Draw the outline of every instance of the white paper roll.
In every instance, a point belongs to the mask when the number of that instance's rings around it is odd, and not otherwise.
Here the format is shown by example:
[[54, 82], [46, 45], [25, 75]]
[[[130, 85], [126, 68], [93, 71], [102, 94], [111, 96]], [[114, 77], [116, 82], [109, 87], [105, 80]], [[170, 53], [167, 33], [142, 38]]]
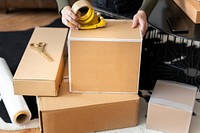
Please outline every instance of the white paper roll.
[[31, 117], [32, 116], [30, 111], [27, 105], [25, 100], [24, 100], [23, 96], [19, 95], [15, 95], [14, 93], [13, 80], [13, 76], [5, 60], [6, 59], [0, 58], [0, 91], [1, 97], [4, 103], [10, 118], [12, 123], [20, 125], [25, 124], [30, 121]]

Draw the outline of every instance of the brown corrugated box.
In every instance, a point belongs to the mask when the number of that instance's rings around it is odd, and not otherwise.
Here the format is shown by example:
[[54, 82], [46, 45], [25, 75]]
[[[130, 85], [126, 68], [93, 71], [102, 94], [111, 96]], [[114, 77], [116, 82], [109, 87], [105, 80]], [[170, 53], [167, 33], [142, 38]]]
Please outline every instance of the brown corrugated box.
[[196, 94], [197, 87], [181, 83], [170, 81], [157, 80], [156, 84], [149, 102], [148, 105], [147, 121], [146, 126], [147, 128], [164, 132], [169, 133], [188, 133], [189, 131], [190, 124], [194, 106]]
[[[67, 55], [67, 51], [65, 51], [65, 47], [67, 38], [68, 30], [67, 28], [54, 28], [36, 27], [32, 35], [25, 51], [17, 69], [13, 79], [14, 81], [14, 90], [15, 94], [24, 95], [50, 96], [57, 96], [60, 83], [61, 83], [63, 72], [65, 61], [65, 52]], [[31, 48], [30, 49], [30, 44], [33, 43], [38, 43], [40, 42], [45, 42], [46, 44], [45, 49], [46, 51], [53, 60], [51, 62], [46, 59], [37, 51]]]
[[106, 20], [108, 25], [104, 28], [100, 28], [96, 30], [69, 30], [68, 42], [69, 64], [69, 74], [70, 92], [105, 92], [136, 93], [138, 92], [139, 75], [140, 67], [141, 50], [142, 44], [142, 37], [139, 28], [131, 28], [132, 22], [131, 20]]
[[69, 79], [69, 74], [68, 61], [66, 61], [66, 62], [63, 74], [63, 79]]
[[89, 133], [95, 131], [101, 131], [105, 130], [122, 128], [129, 127], [137, 125], [138, 121], [139, 101], [139, 96], [135, 94], [92, 94], [82, 93], [84, 94], [76, 93], [69, 93], [68, 90], [68, 79], [64, 79], [61, 86], [60, 92], [58, 97], [38, 97], [38, 106], [40, 114], [41, 127], [42, 133]]
[[200, 2], [197, 0], [174, 0], [174, 1], [188, 16], [194, 23], [199, 24], [200, 24]]

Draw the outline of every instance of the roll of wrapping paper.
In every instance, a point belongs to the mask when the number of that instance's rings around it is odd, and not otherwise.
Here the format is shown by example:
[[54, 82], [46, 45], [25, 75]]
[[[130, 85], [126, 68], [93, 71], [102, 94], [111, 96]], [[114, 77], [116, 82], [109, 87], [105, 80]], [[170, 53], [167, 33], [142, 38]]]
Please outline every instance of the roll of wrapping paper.
[[22, 125], [27, 123], [30, 121], [31, 117], [32, 116], [30, 111], [27, 105], [25, 100], [24, 100], [23, 96], [19, 95], [15, 95], [14, 93], [13, 80], [13, 76], [5, 60], [6, 59], [0, 58], [0, 91], [1, 97], [3, 101], [7, 111], [12, 123], [19, 125]]

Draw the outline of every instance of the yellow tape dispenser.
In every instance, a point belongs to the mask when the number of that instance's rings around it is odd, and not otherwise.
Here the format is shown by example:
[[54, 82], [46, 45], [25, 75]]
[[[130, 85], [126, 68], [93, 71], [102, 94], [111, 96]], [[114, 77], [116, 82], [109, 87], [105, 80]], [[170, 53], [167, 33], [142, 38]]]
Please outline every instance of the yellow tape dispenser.
[[101, 17], [99, 13], [95, 13], [95, 12], [90, 3], [86, 0], [78, 0], [80, 1], [76, 1], [72, 6], [72, 11], [76, 14], [80, 13], [81, 14], [78, 21], [81, 26], [80, 25], [79, 29], [83, 29], [85, 30], [90, 29], [94, 29], [102, 27], [105, 27], [106, 26], [106, 22], [102, 16]]

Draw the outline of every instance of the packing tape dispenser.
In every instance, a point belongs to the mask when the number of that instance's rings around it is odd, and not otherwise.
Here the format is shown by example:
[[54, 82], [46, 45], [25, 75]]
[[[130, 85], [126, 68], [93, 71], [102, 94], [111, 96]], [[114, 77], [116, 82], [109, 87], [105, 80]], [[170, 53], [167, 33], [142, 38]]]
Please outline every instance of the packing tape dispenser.
[[80, 25], [79, 29], [83, 29], [85, 30], [90, 29], [94, 29], [102, 27], [105, 27], [106, 26], [106, 22], [102, 16], [98, 13], [95, 13], [95, 12], [90, 3], [86, 0], [78, 0], [80, 1], [76, 1], [72, 6], [72, 11], [76, 14], [80, 13], [80, 17], [79, 17], [78, 21], [81, 26]]

